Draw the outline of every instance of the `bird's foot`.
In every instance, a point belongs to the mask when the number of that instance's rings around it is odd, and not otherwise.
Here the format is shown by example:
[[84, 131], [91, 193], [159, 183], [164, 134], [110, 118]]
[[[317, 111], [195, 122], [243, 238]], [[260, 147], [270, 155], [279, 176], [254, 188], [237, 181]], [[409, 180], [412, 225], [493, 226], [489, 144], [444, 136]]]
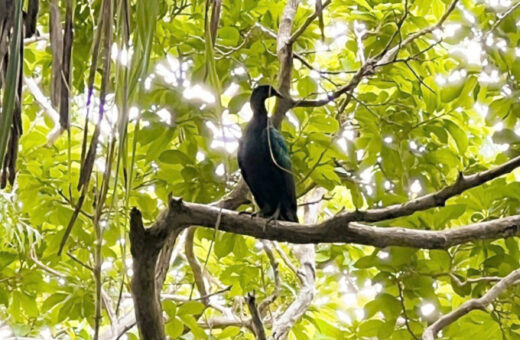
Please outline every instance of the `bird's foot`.
[[275, 216], [273, 216], [266, 220], [266, 221], [263, 227], [263, 232], [266, 232], [267, 229], [272, 222], [276, 228], [277, 225], [278, 227], [278, 222]]
[[252, 219], [258, 216], [258, 212], [241, 211], [237, 214], [242, 215], [250, 215], [251, 219]]

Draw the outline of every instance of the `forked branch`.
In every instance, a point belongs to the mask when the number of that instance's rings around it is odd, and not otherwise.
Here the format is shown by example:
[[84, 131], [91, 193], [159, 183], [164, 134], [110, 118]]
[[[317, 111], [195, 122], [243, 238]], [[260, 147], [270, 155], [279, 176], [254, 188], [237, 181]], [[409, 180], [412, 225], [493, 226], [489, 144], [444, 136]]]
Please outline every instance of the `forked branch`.
[[480, 298], [475, 298], [467, 301], [451, 312], [442, 316], [425, 330], [422, 339], [425, 340], [434, 340], [438, 332], [449, 325], [456, 321], [460, 318], [474, 310], [478, 309], [483, 310], [494, 301], [504, 292], [512, 286], [519, 283], [520, 277], [520, 269], [517, 269], [502, 279]]

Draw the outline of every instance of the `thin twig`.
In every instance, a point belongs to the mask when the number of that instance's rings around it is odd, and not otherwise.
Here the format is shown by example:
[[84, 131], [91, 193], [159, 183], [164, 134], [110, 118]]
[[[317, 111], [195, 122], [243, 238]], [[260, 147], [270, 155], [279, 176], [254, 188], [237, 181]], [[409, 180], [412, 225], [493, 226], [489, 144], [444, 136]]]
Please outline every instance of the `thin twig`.
[[297, 53], [293, 53], [294, 58], [297, 59], [305, 66], [309, 69], [317, 72], [321, 75], [325, 74], [334, 75], [349, 74], [357, 72], [355, 71], [336, 71], [322, 70], [317, 68], [313, 66], [301, 55]]
[[464, 281], [461, 281], [457, 276], [452, 273], [447, 273], [448, 276], [455, 282], [457, 286], [462, 287], [472, 284], [477, 283], [484, 282], [488, 282], [499, 281], [503, 279], [503, 277], [493, 276], [489, 277], [469, 278]]
[[[298, 37], [302, 35], [303, 33], [307, 28], [316, 18], [320, 14], [318, 10], [309, 15], [303, 24], [292, 34], [287, 43], [292, 44], [296, 41]], [[321, 9], [322, 10], [328, 6], [331, 2], [331, 0], [327, 0], [322, 4]]]
[[326, 99], [312, 100], [292, 100], [292, 107], [316, 107], [323, 106], [338, 98], [344, 94], [348, 94], [352, 92], [357, 85], [365, 78], [375, 73], [376, 69], [381, 66], [387, 65], [388, 63], [395, 62], [395, 57], [400, 50], [402, 48], [417, 39], [441, 27], [444, 22], [455, 8], [459, 0], [453, 0], [446, 11], [438, 22], [434, 25], [430, 26], [410, 35], [396, 46], [388, 49], [384, 53], [368, 59], [366, 61], [354, 75], [348, 84], [341, 87], [328, 96]]
[[485, 40], [489, 34], [493, 32], [502, 22], [504, 19], [517, 9], [520, 5], [520, 1], [516, 3], [500, 16], [498, 18], [492, 26], [483, 36], [483, 40]]
[[85, 268], [93, 272], [94, 270], [94, 268], [87, 264], [75, 257], [72, 253], [68, 252], [67, 251], [67, 255], [75, 262], [79, 264]]
[[262, 239], [262, 245], [265, 252], [269, 260], [272, 270], [273, 270], [274, 282], [275, 285], [273, 293], [267, 297], [259, 304], [258, 309], [261, 315], [265, 310], [268, 306], [274, 302], [279, 295], [281, 283], [280, 281], [280, 277], [278, 269], [278, 264], [276, 260], [268, 242]]
[[30, 257], [33, 262], [39, 267], [45, 271], [53, 275], [61, 278], [65, 278], [67, 276], [66, 275], [49, 267], [41, 262], [38, 258], [36, 252], [35, 248], [32, 246], [30, 248]]
[[396, 282], [398, 289], [399, 295], [399, 299], [401, 306], [405, 322], [406, 327], [408, 331], [413, 338], [417, 340], [419, 340], [419, 339], [412, 330], [410, 326], [409, 319], [409, 318], [406, 311], [406, 307], [404, 301], [403, 286], [402, 288], [401, 283], [402, 282], [398, 281]]
[[271, 243], [279, 255], [282, 259], [285, 265], [295, 274], [296, 274], [299, 279], [302, 280], [300, 272], [298, 270], [289, 257], [277, 242], [271, 242]]

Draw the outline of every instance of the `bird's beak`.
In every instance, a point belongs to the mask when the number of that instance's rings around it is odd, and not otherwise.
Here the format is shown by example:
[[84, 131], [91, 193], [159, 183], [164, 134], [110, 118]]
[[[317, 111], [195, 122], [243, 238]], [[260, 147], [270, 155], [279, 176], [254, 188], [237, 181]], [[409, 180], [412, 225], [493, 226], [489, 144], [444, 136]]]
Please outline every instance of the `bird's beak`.
[[270, 95], [273, 96], [275, 96], [279, 98], [283, 98], [283, 96], [273, 88], [272, 87]]

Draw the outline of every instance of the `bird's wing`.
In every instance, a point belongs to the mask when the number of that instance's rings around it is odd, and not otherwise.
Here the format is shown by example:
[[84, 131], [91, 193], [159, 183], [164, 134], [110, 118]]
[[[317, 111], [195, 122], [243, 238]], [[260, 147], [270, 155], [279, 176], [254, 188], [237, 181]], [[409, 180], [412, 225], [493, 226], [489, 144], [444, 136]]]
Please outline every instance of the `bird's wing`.
[[289, 221], [298, 222], [297, 213], [296, 195], [294, 178], [291, 169], [291, 161], [289, 151], [282, 135], [277, 129], [271, 127], [269, 130], [270, 144], [272, 152], [272, 155], [276, 161], [277, 166], [282, 167], [281, 172], [283, 187], [282, 191], [283, 195], [280, 202], [280, 215], [279, 219]]
[[268, 135], [270, 141], [270, 145], [268, 143], [268, 147], [270, 146], [272, 153], [272, 156], [276, 162], [277, 165], [287, 170], [291, 170], [291, 161], [289, 151], [283, 137], [280, 132], [276, 129], [270, 126]]
[[242, 151], [243, 146], [241, 143], [239, 146], [239, 151], [237, 155], [238, 164], [241, 171], [242, 176], [254, 197], [255, 201], [260, 209], [261, 211], [266, 204], [262, 196], [259, 192], [258, 187], [254, 185], [254, 182], [249, 173], [250, 167], [248, 167], [244, 159], [244, 155]]

